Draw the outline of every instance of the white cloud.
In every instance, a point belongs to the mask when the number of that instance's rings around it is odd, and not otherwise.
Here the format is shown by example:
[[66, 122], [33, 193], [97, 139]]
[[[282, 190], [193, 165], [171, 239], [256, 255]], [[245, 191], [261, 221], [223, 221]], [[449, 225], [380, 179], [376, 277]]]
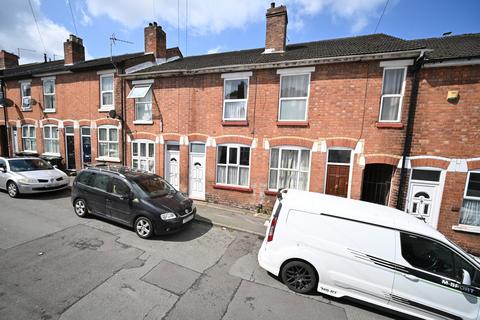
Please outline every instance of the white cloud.
[[214, 54], [220, 52], [220, 50], [221, 50], [223, 46], [219, 45], [215, 47], [208, 50], [207, 53], [208, 54]]
[[[44, 47], [40, 38], [29, 6], [28, 1], [9, 0], [7, 1], [2, 1], [2, 10], [0, 10], [0, 39], [1, 49], [18, 54], [18, 48], [35, 50], [35, 52], [24, 50], [20, 50], [20, 63], [41, 62], [43, 59]], [[45, 47], [49, 58], [63, 59], [63, 43], [68, 37], [71, 32], [61, 25], [54, 22], [48, 18], [41, 12], [39, 0], [30, 0], [34, 10]]]

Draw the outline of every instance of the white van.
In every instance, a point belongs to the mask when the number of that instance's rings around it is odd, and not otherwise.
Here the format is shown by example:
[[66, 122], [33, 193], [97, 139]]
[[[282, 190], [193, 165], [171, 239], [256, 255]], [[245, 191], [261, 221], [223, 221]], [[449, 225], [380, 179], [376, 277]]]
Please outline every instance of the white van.
[[399, 210], [361, 201], [342, 198], [316, 193], [293, 190], [282, 190], [274, 207], [267, 234], [258, 255], [260, 266], [280, 278], [291, 290], [301, 293], [307, 293], [313, 290], [336, 297], [348, 296], [400, 312], [427, 319], [480, 319], [480, 262], [466, 253], [440, 233], [422, 221]]

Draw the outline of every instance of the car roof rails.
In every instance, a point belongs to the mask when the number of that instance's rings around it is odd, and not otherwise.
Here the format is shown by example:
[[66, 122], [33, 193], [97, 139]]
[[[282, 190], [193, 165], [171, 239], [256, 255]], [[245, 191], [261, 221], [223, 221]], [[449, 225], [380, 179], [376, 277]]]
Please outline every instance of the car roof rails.
[[104, 172], [108, 172], [122, 177], [125, 177], [122, 171], [124, 171], [122, 166], [106, 164], [97, 164], [89, 166], [86, 169], [88, 170]]

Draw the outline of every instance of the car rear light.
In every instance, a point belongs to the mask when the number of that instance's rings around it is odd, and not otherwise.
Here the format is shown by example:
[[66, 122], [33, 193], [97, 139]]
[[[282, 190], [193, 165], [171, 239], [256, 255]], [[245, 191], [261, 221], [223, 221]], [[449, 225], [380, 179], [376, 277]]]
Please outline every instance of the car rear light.
[[272, 241], [273, 239], [274, 234], [277, 221], [277, 217], [273, 217], [272, 222], [271, 222], [269, 231], [267, 241], [268, 242]]

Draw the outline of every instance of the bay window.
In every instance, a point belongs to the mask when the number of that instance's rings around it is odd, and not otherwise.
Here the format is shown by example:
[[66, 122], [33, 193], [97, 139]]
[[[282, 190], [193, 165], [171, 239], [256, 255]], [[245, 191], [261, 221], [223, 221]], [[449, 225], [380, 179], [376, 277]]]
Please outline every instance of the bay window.
[[468, 173], [462, 208], [461, 208], [459, 224], [471, 226], [480, 227], [480, 171], [472, 171]]
[[291, 147], [282, 147], [278, 148], [272, 148], [270, 151], [269, 176], [269, 181], [268, 186], [269, 190], [277, 190], [281, 188], [287, 188], [303, 190], [308, 190], [309, 173], [310, 163], [310, 151], [311, 150]]
[[23, 150], [25, 151], [36, 152], [36, 130], [35, 126], [31, 125], [25, 125], [23, 126], [22, 127], [22, 138]]
[[114, 75], [112, 74], [106, 74], [104, 75], [100, 75], [100, 97], [101, 101], [100, 105], [100, 109], [106, 110], [110, 110], [114, 108]]
[[228, 121], [229, 120], [247, 120], [247, 107], [248, 85], [248, 77], [243, 79], [224, 79], [224, 102], [223, 119]]
[[99, 137], [98, 138], [98, 146], [99, 144], [98, 153], [98, 157], [117, 159], [119, 158], [119, 154], [118, 150], [119, 144], [118, 128], [113, 126], [103, 126], [98, 128]]
[[280, 82], [280, 91], [279, 112], [278, 121], [307, 121], [307, 107], [309, 91], [310, 73], [307, 74], [289, 74], [281, 75]]
[[216, 183], [218, 184], [248, 187], [249, 185], [250, 161], [250, 147], [246, 146], [230, 145], [217, 146], [217, 168]]
[[47, 112], [55, 112], [55, 79], [51, 78], [49, 78], [43, 80], [43, 89], [44, 107], [44, 111]]
[[48, 125], [43, 128], [44, 136], [44, 152], [47, 153], [54, 154], [58, 154], [60, 153], [59, 148], [58, 131], [58, 127], [56, 126]]
[[407, 68], [404, 67], [400, 68], [384, 68], [382, 91], [380, 113], [379, 118], [380, 122], [399, 122], [401, 119], [401, 108], [403, 99], [406, 73]]

